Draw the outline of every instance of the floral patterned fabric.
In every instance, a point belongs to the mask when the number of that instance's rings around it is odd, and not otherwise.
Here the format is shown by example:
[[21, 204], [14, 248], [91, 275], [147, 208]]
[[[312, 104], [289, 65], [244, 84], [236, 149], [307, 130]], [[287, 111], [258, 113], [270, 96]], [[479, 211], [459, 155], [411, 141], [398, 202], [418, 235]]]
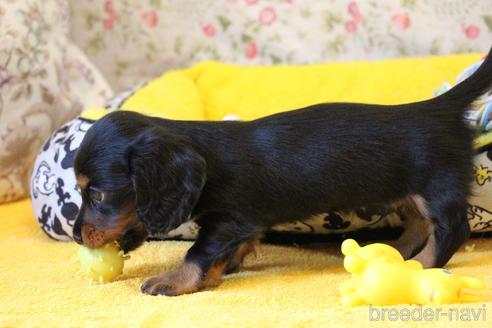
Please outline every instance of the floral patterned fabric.
[[17, 199], [27, 195], [33, 162], [42, 144], [55, 129], [78, 114], [83, 107], [101, 105], [112, 93], [111, 88], [78, 48], [68, 41], [67, 37], [69, 30], [69, 4], [62, 0], [26, 1], [0, 0], [0, 203]]
[[78, 1], [72, 0], [72, 37], [90, 56], [117, 90], [123, 90], [138, 82], [152, 78], [170, 68], [183, 67], [203, 59], [213, 59], [244, 64], [307, 63], [354, 59], [374, 59], [404, 56], [417, 56], [466, 52], [485, 52], [489, 49], [492, 38], [492, 6], [490, 0], [377, 0], [171, 0], [113, 1], [94, 0]]

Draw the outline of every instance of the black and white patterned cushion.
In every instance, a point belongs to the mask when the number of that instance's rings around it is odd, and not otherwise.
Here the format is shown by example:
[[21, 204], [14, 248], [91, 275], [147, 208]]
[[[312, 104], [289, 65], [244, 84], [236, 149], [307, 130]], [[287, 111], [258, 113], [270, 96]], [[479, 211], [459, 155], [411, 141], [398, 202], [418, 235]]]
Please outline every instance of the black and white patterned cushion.
[[77, 117], [58, 129], [44, 144], [35, 162], [31, 182], [31, 194], [32, 206], [40, 226], [47, 235], [58, 240], [71, 240], [73, 225], [81, 203], [81, 197], [76, 187], [76, 181], [73, 169], [73, 162], [75, 154], [87, 130], [93, 123]]
[[[33, 210], [40, 226], [47, 235], [58, 240], [71, 240], [73, 224], [81, 204], [81, 198], [76, 186], [76, 182], [73, 170], [73, 162], [75, 153], [92, 122], [81, 118], [76, 118], [58, 129], [45, 143], [38, 156], [34, 166], [31, 184], [31, 196]], [[295, 222], [274, 227], [273, 231], [289, 234], [340, 234], [362, 229], [390, 227], [397, 227], [402, 225], [402, 219], [395, 211], [382, 208], [362, 208], [353, 212], [340, 212], [322, 213], [313, 217]], [[475, 171], [474, 195], [470, 200], [468, 217], [472, 231], [492, 231], [492, 150], [482, 152], [476, 156]], [[158, 238], [191, 239], [196, 237], [198, 228], [192, 221], [165, 235], [153, 236]]]

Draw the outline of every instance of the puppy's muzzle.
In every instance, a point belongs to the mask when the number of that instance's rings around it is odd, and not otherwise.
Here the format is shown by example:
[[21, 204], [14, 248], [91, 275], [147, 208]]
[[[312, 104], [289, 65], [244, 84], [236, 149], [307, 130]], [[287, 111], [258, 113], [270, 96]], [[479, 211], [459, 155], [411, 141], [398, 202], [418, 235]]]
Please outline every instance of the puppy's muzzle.
[[97, 248], [101, 247], [108, 241], [110, 241], [107, 235], [107, 232], [102, 230], [97, 229], [94, 225], [90, 224], [84, 224], [82, 227], [82, 240], [84, 245], [90, 248]]

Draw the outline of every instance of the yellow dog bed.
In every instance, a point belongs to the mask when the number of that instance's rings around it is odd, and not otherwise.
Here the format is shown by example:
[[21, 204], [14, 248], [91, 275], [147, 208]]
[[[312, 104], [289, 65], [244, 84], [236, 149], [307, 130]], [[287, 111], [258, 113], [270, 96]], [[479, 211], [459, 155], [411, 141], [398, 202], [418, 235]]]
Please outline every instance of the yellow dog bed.
[[[316, 250], [264, 245], [259, 247], [256, 257], [247, 258], [243, 272], [225, 277], [225, 282], [217, 289], [176, 297], [153, 297], [141, 294], [139, 288], [145, 277], [176, 267], [191, 243], [170, 241], [149, 242], [132, 254], [123, 274], [115, 282], [102, 285], [89, 285], [78, 271], [76, 256], [77, 244], [52, 241], [39, 228], [26, 201], [0, 206], [0, 327], [114, 327], [290, 327], [367, 326], [370, 320], [368, 307], [342, 308], [336, 287], [349, 275], [344, 272], [338, 244]], [[444, 81], [452, 81], [459, 72], [479, 59], [478, 55], [399, 60], [371, 63], [364, 62], [276, 68], [260, 67], [243, 68], [214, 63], [206, 63], [166, 75], [150, 83], [144, 92], [137, 94], [139, 100], [124, 102], [125, 109], [142, 109], [151, 114], [169, 108], [162, 116], [183, 119], [222, 119], [225, 115], [234, 114], [243, 119], [250, 119], [280, 111], [325, 101], [352, 101], [390, 104], [408, 102], [428, 98], [436, 87]], [[469, 253], [463, 249], [446, 266], [459, 274], [474, 276], [484, 280], [487, 285], [492, 285], [492, 239], [474, 239], [467, 244], [476, 246]], [[443, 308], [480, 309], [482, 304], [447, 306]], [[448, 327], [457, 323], [442, 317], [434, 326]], [[491, 326], [490, 314], [484, 320], [480, 316], [476, 327]], [[102, 112], [94, 110], [84, 114], [95, 119]], [[395, 326], [387, 318], [379, 326]], [[153, 93], [160, 95], [158, 103], [154, 101]], [[411, 322], [408, 326], [421, 324]]]
[[[257, 66], [243, 67], [210, 61], [197, 64], [188, 69], [171, 71], [149, 82], [144, 88], [140, 88], [118, 107], [127, 110], [133, 110], [156, 116], [185, 120], [220, 120], [231, 113], [245, 121], [287, 110], [295, 109], [322, 102], [359, 102], [385, 104], [398, 104], [426, 99], [432, 96], [434, 90], [445, 81], [454, 82], [457, 75], [466, 67], [480, 59], [480, 55], [457, 55], [453, 56], [392, 60], [377, 62], [353, 62], [324, 64], [301, 66]], [[105, 112], [90, 110], [81, 115], [86, 118], [97, 119]]]

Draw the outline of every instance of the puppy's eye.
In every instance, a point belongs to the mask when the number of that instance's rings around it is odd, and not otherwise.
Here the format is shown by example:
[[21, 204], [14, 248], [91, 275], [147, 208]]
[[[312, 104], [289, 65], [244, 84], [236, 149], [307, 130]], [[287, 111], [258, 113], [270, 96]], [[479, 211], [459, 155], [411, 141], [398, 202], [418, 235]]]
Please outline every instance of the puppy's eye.
[[100, 191], [92, 189], [90, 189], [89, 194], [90, 199], [93, 201], [98, 203], [103, 201], [104, 199], [104, 193]]

